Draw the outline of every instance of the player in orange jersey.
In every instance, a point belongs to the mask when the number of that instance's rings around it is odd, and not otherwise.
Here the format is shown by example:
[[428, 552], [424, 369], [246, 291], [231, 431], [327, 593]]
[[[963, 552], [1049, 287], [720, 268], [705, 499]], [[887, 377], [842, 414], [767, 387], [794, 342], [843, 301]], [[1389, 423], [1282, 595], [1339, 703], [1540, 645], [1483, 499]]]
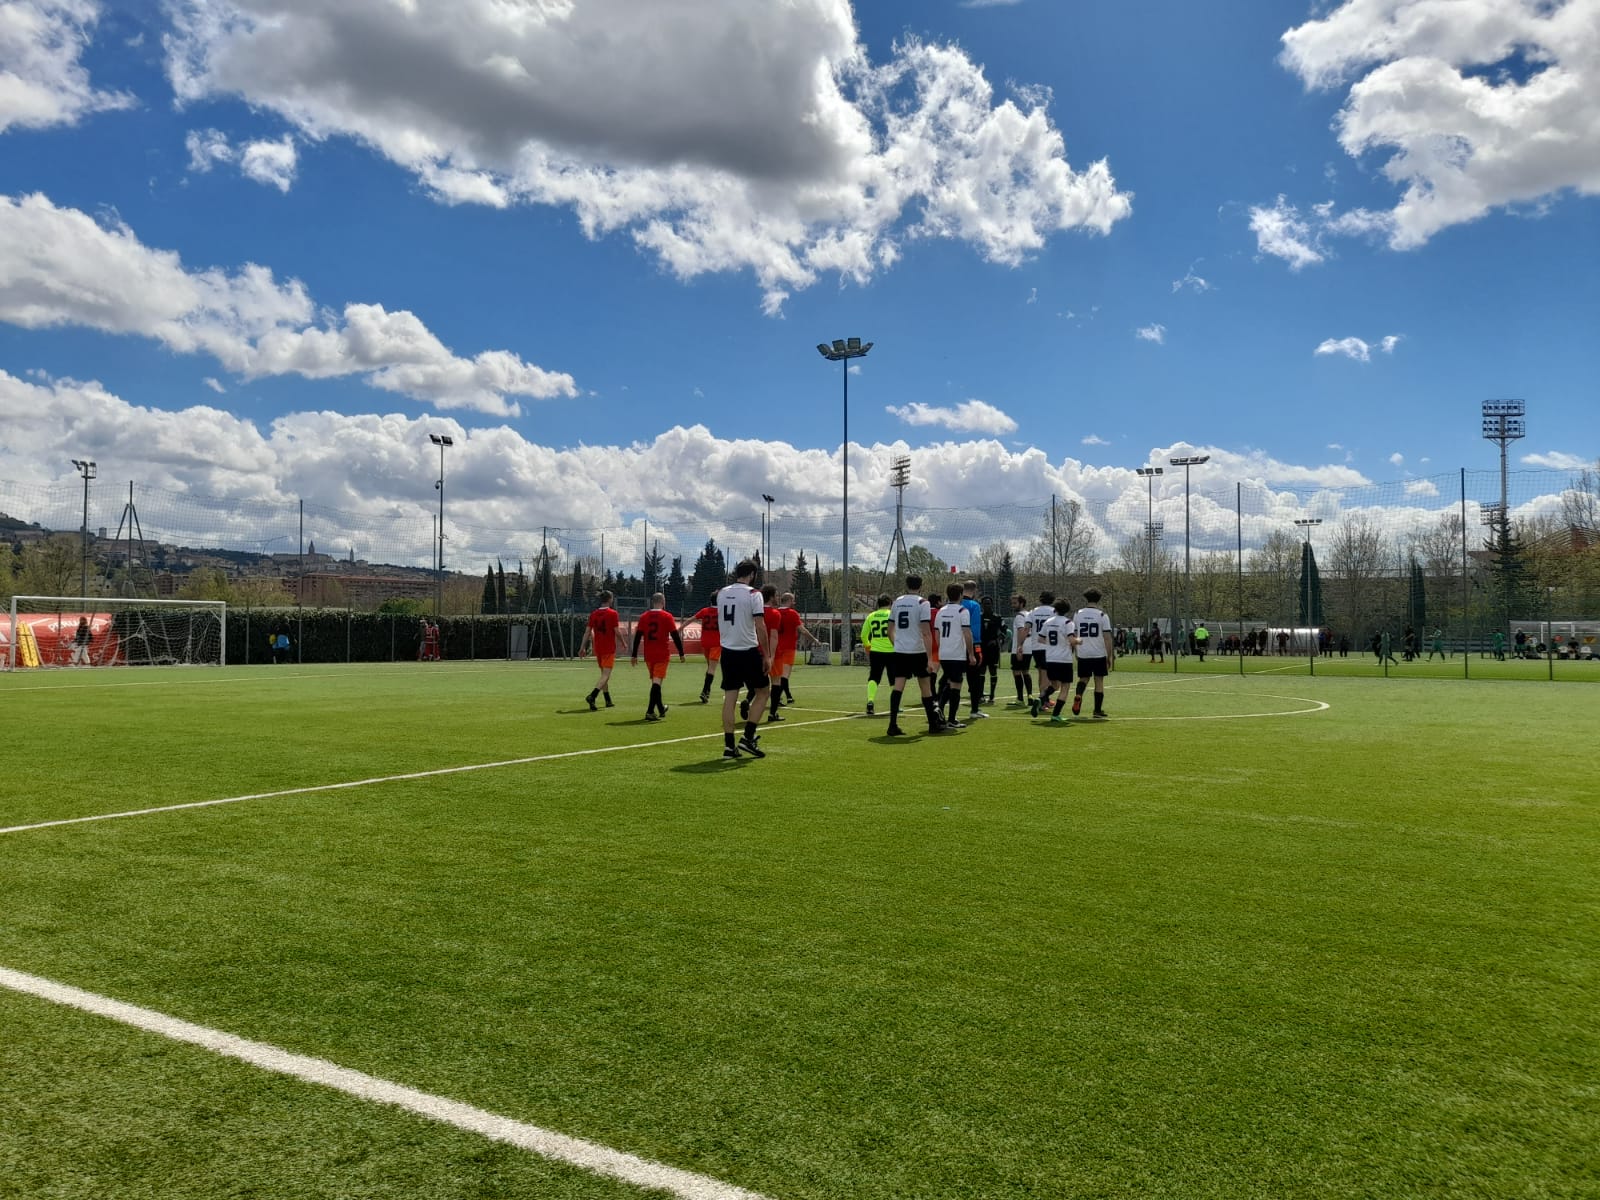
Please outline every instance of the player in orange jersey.
[[708, 605], [697, 612], [692, 619], [700, 622], [702, 651], [705, 661], [706, 669], [703, 687], [699, 699], [702, 704], [708, 703], [713, 682], [716, 666], [721, 658], [721, 642], [716, 609], [715, 605]]
[[662, 700], [662, 688], [670, 660], [671, 644], [676, 646], [680, 662], [685, 660], [683, 642], [675, 618], [665, 610], [665, 595], [658, 592], [651, 597], [652, 608], [642, 615], [636, 624], [632, 648], [632, 664], [637, 665], [642, 644], [651, 686], [645, 720], [654, 721], [665, 716], [668, 711]]
[[795, 597], [793, 593], [784, 593], [779, 598], [779, 618], [777, 650], [774, 664], [772, 708], [776, 710], [781, 699], [789, 705], [793, 704], [794, 700], [789, 681], [797, 651], [798, 639], [803, 634], [813, 645], [817, 640], [805, 626], [801, 616], [795, 607]]
[[602, 591], [598, 597], [599, 605], [590, 615], [579, 655], [583, 658], [592, 648], [599, 671], [599, 677], [596, 685], [586, 697], [586, 702], [592, 711], [596, 709], [596, 698], [603, 694], [606, 706], [613, 707], [614, 703], [609, 693], [608, 686], [614, 663], [620, 620], [619, 614], [611, 605], [614, 597], [611, 591]]

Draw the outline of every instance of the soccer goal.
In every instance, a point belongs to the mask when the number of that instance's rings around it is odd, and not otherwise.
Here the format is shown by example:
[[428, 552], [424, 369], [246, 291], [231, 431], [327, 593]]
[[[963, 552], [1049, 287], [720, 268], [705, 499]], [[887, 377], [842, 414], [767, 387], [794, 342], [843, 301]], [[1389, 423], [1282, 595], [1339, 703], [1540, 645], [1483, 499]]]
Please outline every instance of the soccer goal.
[[7, 668], [134, 666], [225, 665], [226, 603], [218, 601], [93, 598], [19, 595], [11, 599], [8, 624], [3, 631], [3, 661]]

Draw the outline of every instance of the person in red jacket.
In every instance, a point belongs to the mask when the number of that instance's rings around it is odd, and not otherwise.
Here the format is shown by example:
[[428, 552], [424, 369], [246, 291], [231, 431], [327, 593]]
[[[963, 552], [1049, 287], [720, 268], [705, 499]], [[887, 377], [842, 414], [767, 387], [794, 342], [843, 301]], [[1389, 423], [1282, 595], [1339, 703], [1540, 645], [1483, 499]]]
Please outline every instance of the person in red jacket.
[[675, 644], [680, 661], [684, 661], [684, 645], [675, 618], [665, 610], [665, 595], [658, 592], [651, 597], [652, 608], [640, 616], [635, 628], [631, 660], [637, 666], [642, 645], [651, 685], [645, 720], [654, 722], [668, 713], [662, 697], [662, 688], [670, 660], [671, 646]]

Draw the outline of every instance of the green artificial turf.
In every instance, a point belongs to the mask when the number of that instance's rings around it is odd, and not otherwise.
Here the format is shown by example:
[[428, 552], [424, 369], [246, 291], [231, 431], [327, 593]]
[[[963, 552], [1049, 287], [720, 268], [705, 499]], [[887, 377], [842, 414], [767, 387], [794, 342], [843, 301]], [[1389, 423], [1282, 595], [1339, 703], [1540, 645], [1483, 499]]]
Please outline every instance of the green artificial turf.
[[[764, 733], [765, 761], [723, 762], [715, 707], [696, 704], [698, 664], [673, 665], [666, 721], [645, 724], [642, 674], [618, 667], [616, 710], [587, 711], [588, 667], [498, 663], [27, 675], [0, 678], [12, 749], [0, 794], [0, 827], [550, 755], [531, 762], [0, 835], [0, 963], [669, 1163], [779, 1198], [1593, 1196], [1600, 1193], [1600, 796], [1593, 750], [1600, 690], [1564, 683], [1368, 677], [1271, 660], [1186, 662], [1177, 676], [1136, 661], [1111, 677], [1107, 720], [1054, 727], [1001, 705], [960, 735], [888, 739], [860, 710], [865, 676], [836, 668], [801, 668], [787, 722]], [[18, 994], [0, 992], [0, 1196], [620, 1196], [640, 1193], [466, 1135]]]

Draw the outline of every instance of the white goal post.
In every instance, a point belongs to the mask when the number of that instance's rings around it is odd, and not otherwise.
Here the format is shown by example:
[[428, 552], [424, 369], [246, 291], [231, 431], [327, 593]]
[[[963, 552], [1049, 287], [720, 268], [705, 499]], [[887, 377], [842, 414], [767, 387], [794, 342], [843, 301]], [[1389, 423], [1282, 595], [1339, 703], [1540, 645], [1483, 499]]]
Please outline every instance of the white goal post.
[[11, 598], [8, 623], [3, 630], [3, 662], [7, 669], [88, 666], [121, 666], [226, 665], [226, 602], [217, 601], [20, 595]]

